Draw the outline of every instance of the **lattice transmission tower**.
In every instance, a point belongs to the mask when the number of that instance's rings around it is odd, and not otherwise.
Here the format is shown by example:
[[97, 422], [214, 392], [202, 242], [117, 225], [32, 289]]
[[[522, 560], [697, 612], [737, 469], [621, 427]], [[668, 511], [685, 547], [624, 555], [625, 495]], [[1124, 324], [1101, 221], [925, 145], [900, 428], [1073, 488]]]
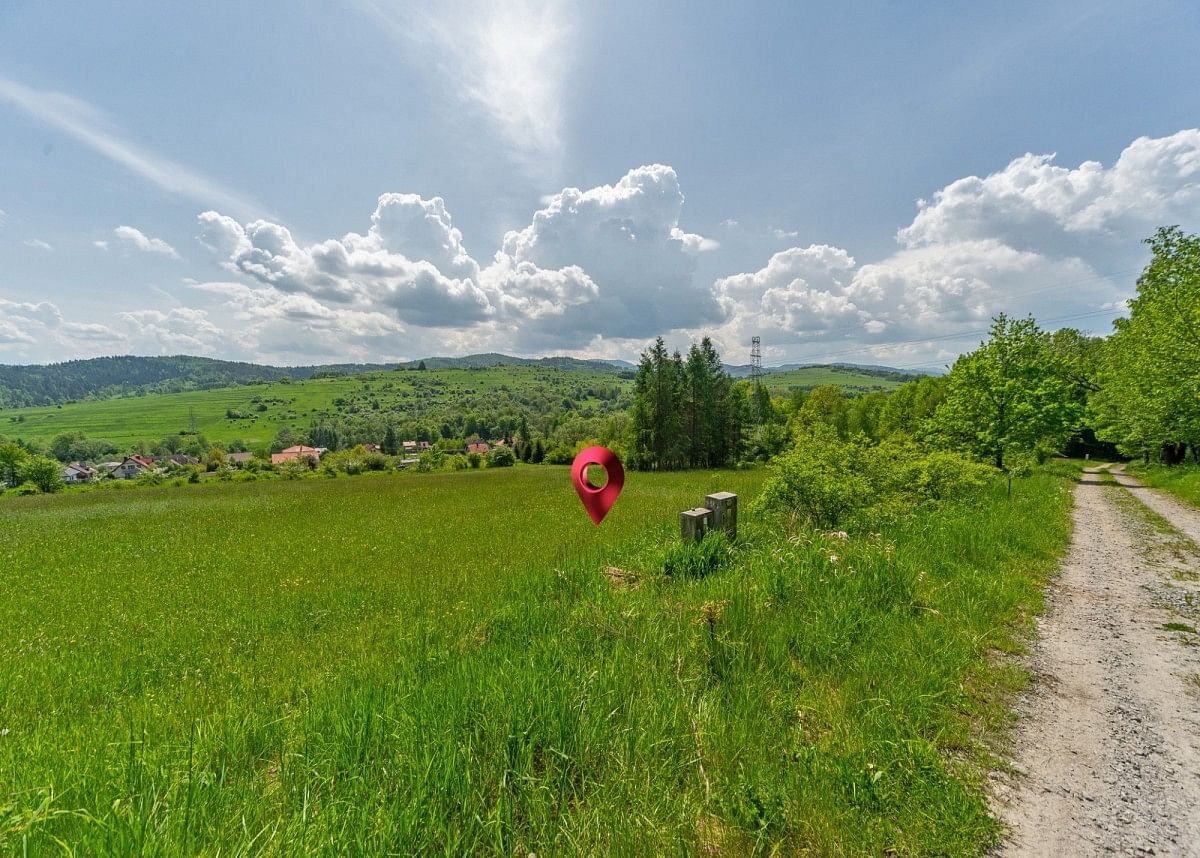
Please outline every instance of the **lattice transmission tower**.
[[752, 396], [753, 418], [756, 425], [762, 422], [761, 406], [761, 388], [762, 368], [760, 336], [753, 336], [752, 341], [750, 377], [752, 384]]

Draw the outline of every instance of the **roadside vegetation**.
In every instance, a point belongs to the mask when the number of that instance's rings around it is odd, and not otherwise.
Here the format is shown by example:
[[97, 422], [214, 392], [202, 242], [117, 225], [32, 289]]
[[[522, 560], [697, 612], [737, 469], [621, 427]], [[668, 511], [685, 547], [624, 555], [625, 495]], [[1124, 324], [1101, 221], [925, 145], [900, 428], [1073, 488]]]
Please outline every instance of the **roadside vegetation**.
[[1161, 489], [1197, 506], [1200, 506], [1200, 467], [1195, 464], [1186, 464], [1171, 466], [1156, 463], [1147, 465], [1139, 462], [1133, 462], [1126, 467], [1126, 471], [1151, 487]]
[[[0, 849], [39, 854], [66, 842], [79, 854], [226, 852], [648, 853], [669, 851], [972, 854], [997, 834], [981, 789], [990, 746], [1007, 722], [1003, 703], [1022, 677], [992, 653], [1015, 650], [1069, 529], [1067, 484], [1054, 476], [1031, 476], [1008, 498], [1000, 479], [967, 477], [942, 501], [928, 493], [858, 506], [829, 530], [778, 500], [791, 472], [776, 470], [634, 473], [602, 530], [581, 515], [562, 468], [523, 468], [385, 479], [205, 485], [183, 495], [156, 488], [120, 497], [105, 493], [27, 499], [0, 519], [0, 682]], [[714, 534], [697, 547], [674, 541], [677, 511], [720, 489], [737, 491], [746, 507], [737, 543]]]

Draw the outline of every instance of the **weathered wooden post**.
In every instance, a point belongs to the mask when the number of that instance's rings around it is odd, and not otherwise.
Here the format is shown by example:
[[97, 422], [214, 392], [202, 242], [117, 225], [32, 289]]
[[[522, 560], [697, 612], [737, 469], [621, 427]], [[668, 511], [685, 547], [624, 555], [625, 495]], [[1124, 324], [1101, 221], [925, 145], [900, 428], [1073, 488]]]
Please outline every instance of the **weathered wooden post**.
[[706, 508], [695, 508], [680, 512], [680, 528], [681, 538], [686, 542], [699, 542], [710, 528], [713, 520], [713, 512]]
[[737, 494], [729, 492], [718, 492], [705, 496], [705, 507], [713, 511], [712, 528], [723, 529], [731, 541], [736, 539], [737, 527]]

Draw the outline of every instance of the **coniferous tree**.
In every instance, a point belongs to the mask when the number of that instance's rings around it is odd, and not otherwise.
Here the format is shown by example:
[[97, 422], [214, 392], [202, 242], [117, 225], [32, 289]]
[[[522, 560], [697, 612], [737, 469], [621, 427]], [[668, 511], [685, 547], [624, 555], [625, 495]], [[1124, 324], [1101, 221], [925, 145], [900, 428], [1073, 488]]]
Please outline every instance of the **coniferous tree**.
[[386, 429], [382, 445], [382, 451], [388, 455], [396, 455], [399, 451], [399, 444], [394, 425], [389, 423]]

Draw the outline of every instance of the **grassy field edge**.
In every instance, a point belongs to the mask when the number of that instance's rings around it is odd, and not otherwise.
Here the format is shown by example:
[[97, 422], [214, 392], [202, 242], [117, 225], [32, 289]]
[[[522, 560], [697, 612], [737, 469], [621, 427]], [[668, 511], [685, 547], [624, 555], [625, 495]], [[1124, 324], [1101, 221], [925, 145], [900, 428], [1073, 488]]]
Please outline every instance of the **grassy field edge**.
[[[263, 854], [504, 853], [977, 854], [999, 835], [984, 792], [986, 770], [999, 764], [1012, 716], [1008, 704], [1026, 679], [1018, 654], [1070, 533], [1070, 481], [1047, 473], [1015, 481], [1011, 499], [998, 479], [973, 501], [833, 533], [781, 530], [746, 508], [739, 543], [683, 550], [672, 538], [671, 510], [696, 493], [730, 483], [734, 475], [660, 475], [631, 484], [616, 545], [556, 525], [558, 487], [541, 473], [482, 473], [420, 480], [274, 484], [265, 495], [218, 487], [174, 497], [150, 490], [133, 511], [84, 495], [23, 507], [23, 527], [5, 534], [7, 629], [0, 749], [0, 842], [38, 854], [62, 842], [88, 854], [184, 854], [197, 850]], [[497, 511], [501, 527], [532, 526], [527, 539], [498, 529], [477, 547], [445, 542], [439, 563], [400, 583], [377, 575], [370, 551], [404, 557], [439, 534], [463, 490], [502, 497], [515, 480], [530, 494], [522, 514]], [[191, 538], [180, 523], [199, 514], [234, 522], [242, 509], [257, 515], [326, 517], [338, 527], [257, 546], [254, 538]], [[126, 542], [82, 568], [69, 564], [71, 538], [45, 537], [54, 527], [111, 515], [134, 527]], [[415, 492], [407, 501], [407, 543], [384, 542], [364, 511], [386, 506], [379, 492]], [[543, 551], [558, 538], [553, 565], [528, 563], [530, 539]], [[748, 501], [755, 475], [740, 475]]]

